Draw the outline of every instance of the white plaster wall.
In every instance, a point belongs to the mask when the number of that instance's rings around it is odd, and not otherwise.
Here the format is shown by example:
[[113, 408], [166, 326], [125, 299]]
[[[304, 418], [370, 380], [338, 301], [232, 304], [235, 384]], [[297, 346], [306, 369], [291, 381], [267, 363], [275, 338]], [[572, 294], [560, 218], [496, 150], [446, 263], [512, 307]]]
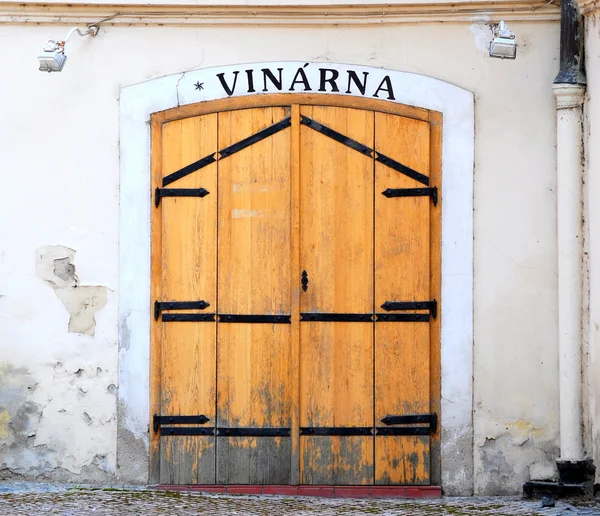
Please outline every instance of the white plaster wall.
[[587, 77], [586, 122], [584, 126], [586, 149], [586, 159], [584, 192], [587, 203], [585, 207], [587, 262], [589, 269], [589, 324], [587, 338], [587, 351], [584, 355], [584, 378], [587, 396], [584, 401], [587, 411], [586, 415], [584, 440], [596, 466], [596, 482], [600, 482], [600, 206], [596, 200], [597, 194], [600, 190], [600, 148], [597, 143], [600, 132], [600, 99], [597, 92], [600, 91], [600, 19], [598, 13], [589, 15], [586, 20], [586, 67]]
[[[24, 368], [31, 374], [11, 380], [26, 402], [72, 398], [72, 414], [44, 412], [38, 423], [45, 445], [63, 460], [38, 464], [39, 450], [26, 444], [17, 456], [8, 447], [0, 448], [0, 465], [17, 472], [55, 475], [57, 466], [76, 474], [98, 454], [105, 454], [105, 470], [115, 472], [116, 400], [106, 389], [116, 381], [117, 290], [119, 135], [119, 90], [122, 86], [194, 68], [248, 62], [286, 60], [324, 60], [386, 67], [434, 76], [476, 93], [475, 220], [475, 394], [474, 437], [469, 431], [455, 436], [467, 451], [474, 445], [474, 471], [458, 470], [445, 488], [451, 493], [517, 493], [523, 480], [551, 475], [556, 454], [558, 413], [556, 307], [555, 115], [551, 85], [558, 68], [558, 24], [547, 22], [512, 24], [520, 43], [517, 61], [491, 60], [486, 51], [490, 32], [486, 26], [455, 23], [353, 28], [226, 27], [186, 28], [104, 27], [95, 39], [76, 39], [68, 47], [69, 60], [61, 74], [43, 74], [37, 71], [36, 56], [46, 39], [62, 37], [66, 27], [0, 26], [0, 44], [9, 49], [0, 86], [0, 148], [3, 191], [8, 192], [0, 208], [7, 224], [2, 226], [0, 312], [2, 316], [0, 358], [7, 368]], [[35, 275], [34, 254], [38, 246], [60, 244], [74, 249], [76, 270], [82, 284], [109, 287], [108, 305], [97, 313], [95, 337], [67, 333], [68, 314], [48, 284]], [[77, 395], [79, 378], [67, 376], [80, 369], [92, 371], [97, 367], [107, 371], [101, 382], [91, 382], [95, 409], [105, 412], [103, 424], [85, 424], [86, 397]], [[121, 479], [143, 481], [146, 465], [133, 455], [120, 462]], [[56, 361], [68, 367], [64, 376], [55, 375]], [[26, 384], [39, 382], [37, 390], [30, 394]]]

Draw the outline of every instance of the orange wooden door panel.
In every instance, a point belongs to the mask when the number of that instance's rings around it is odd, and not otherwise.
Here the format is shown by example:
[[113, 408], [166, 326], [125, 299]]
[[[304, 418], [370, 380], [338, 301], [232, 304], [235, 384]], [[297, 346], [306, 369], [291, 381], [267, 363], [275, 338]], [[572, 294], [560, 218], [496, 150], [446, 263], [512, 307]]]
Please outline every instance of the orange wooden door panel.
[[[418, 188], [424, 185], [377, 161], [375, 171], [375, 306], [382, 313], [381, 305], [387, 301], [430, 301], [430, 220], [431, 200], [427, 197], [408, 197], [388, 198], [380, 193], [389, 188]], [[430, 330], [428, 322], [376, 322], [375, 327], [375, 421], [378, 426], [383, 426], [380, 421], [387, 415], [430, 414]], [[383, 435], [375, 437], [375, 483], [380, 484], [394, 484], [417, 485], [430, 483], [430, 436], [397, 436]], [[429, 176], [429, 123], [381, 113], [375, 113], [375, 146], [378, 151], [424, 175]]]
[[[308, 287], [300, 296], [300, 311], [324, 313], [373, 313], [373, 159], [303, 124], [300, 134], [300, 268], [308, 273]], [[373, 324], [357, 322], [300, 322], [300, 427], [373, 427]], [[300, 435], [300, 482], [307, 484], [369, 484], [373, 482], [373, 436], [322, 436]], [[334, 107], [301, 106], [300, 114], [368, 146], [373, 146], [373, 112]]]
[[[292, 106], [258, 107], [198, 115], [164, 123], [153, 135], [153, 145], [160, 144], [159, 165], [153, 164], [155, 186], [161, 186], [162, 178], [214, 152], [216, 161], [169, 184], [168, 188], [206, 188], [206, 197], [163, 197], [153, 216], [153, 295], [160, 301], [206, 301], [210, 306], [201, 313], [215, 313], [215, 321], [153, 323], [153, 345], [158, 344], [153, 371], [159, 386], [154, 409], [162, 415], [207, 415], [207, 427], [238, 429], [292, 428], [291, 437], [187, 435], [152, 435], [151, 454], [156, 453], [157, 482], [168, 484], [234, 484], [425, 485], [432, 482], [432, 438], [428, 435], [376, 435], [385, 415], [431, 414], [438, 391], [430, 370], [439, 371], [437, 351], [432, 354], [432, 327], [439, 331], [439, 322], [379, 322], [300, 321], [300, 313], [341, 314], [387, 313], [381, 306], [387, 301], [429, 301], [439, 289], [439, 263], [437, 209], [426, 196], [388, 197], [381, 194], [386, 189], [421, 188], [427, 186], [375, 159], [377, 155], [359, 151], [300, 121], [305, 117], [425, 175], [434, 177], [429, 167], [437, 148], [429, 122], [388, 113], [329, 105], [296, 104]], [[232, 154], [219, 156], [219, 151], [290, 117], [288, 126]], [[291, 324], [219, 322], [222, 315], [291, 315]], [[373, 435], [302, 435], [300, 428], [370, 428]], [[306, 271], [308, 285], [301, 289], [302, 271]]]
[[[214, 307], [216, 303], [216, 259], [217, 165], [214, 163], [177, 181], [176, 188], [204, 188], [210, 192], [206, 197], [164, 197], [158, 209], [162, 210], [162, 301], [193, 301], [204, 300]], [[161, 415], [206, 415], [211, 421], [215, 421], [216, 393], [216, 322], [162, 322], [161, 385]], [[168, 484], [210, 483], [215, 481], [215, 438], [206, 436], [165, 436], [160, 441], [160, 482]], [[212, 114], [171, 122], [163, 125], [163, 177], [217, 150], [217, 115]]]
[[[219, 161], [218, 254], [219, 258], [218, 281], [219, 314], [291, 315], [291, 191], [290, 152], [291, 130], [287, 128]], [[218, 322], [217, 376], [218, 388], [217, 419], [219, 428], [291, 428], [292, 394], [290, 384], [291, 324], [228, 323]], [[291, 472], [291, 441], [289, 437], [218, 437], [217, 483], [261, 484], [289, 483]], [[290, 116], [290, 108], [250, 109], [220, 113], [218, 124], [219, 149], [228, 147]]]

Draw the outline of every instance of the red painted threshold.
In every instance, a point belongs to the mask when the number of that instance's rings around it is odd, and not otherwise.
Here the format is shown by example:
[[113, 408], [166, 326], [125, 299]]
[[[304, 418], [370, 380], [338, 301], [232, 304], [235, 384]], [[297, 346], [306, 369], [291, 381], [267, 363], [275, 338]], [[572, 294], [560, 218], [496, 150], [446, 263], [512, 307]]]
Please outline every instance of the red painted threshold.
[[163, 484], [151, 487], [161, 490], [194, 492], [232, 494], [263, 495], [312, 496], [344, 498], [394, 497], [399, 498], [440, 498], [442, 494], [440, 486], [343, 486], [303, 485], [299, 486], [281, 485], [171, 485]]

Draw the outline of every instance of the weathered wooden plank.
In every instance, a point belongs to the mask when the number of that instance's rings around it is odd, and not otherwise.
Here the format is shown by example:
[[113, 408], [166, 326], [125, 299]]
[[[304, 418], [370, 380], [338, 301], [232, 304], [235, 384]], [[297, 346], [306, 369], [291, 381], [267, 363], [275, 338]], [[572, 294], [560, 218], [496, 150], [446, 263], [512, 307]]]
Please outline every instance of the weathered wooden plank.
[[[215, 193], [202, 198], [165, 198], [158, 209], [162, 211], [162, 278], [160, 300], [165, 301], [190, 301], [205, 300], [216, 311], [216, 253], [217, 165], [213, 164], [178, 181], [178, 188], [203, 188]], [[214, 422], [216, 415], [216, 323], [202, 322], [162, 323], [161, 370], [161, 401], [160, 414], [165, 415], [193, 415], [204, 414]], [[214, 453], [214, 439], [203, 436], [161, 437], [161, 479], [172, 478], [174, 483], [215, 482]], [[168, 123], [163, 126], [163, 177], [211, 152], [216, 150], [216, 115], [207, 115]]]
[[[153, 415], [161, 412], [161, 370], [162, 326], [160, 322], [151, 318], [150, 353], [150, 407], [149, 420], [152, 421]], [[162, 210], [152, 210], [151, 223], [151, 288], [150, 299], [154, 300], [162, 297]], [[151, 150], [152, 154], [151, 165], [151, 192], [161, 185], [163, 164], [162, 159], [162, 122], [154, 115], [151, 124]], [[149, 461], [149, 483], [158, 483], [160, 479], [160, 433], [154, 431], [150, 424]]]
[[[373, 311], [373, 159], [303, 125], [300, 135], [301, 227], [300, 243], [301, 269], [307, 271], [309, 281], [307, 290], [301, 293], [301, 312], [368, 313]], [[373, 323], [303, 322], [301, 326], [301, 357], [300, 426], [373, 426]], [[301, 483], [366, 484], [373, 482], [373, 438], [352, 436], [300, 436]], [[372, 112], [334, 107], [301, 106], [300, 113], [369, 147], [373, 147], [374, 117]]]
[[215, 437], [203, 436], [166, 436], [161, 438], [160, 483], [172, 485], [183, 484], [209, 484], [215, 482]]
[[[426, 197], [387, 198], [379, 193], [389, 188], [411, 188], [419, 186], [416, 181], [380, 163], [375, 164], [375, 304], [378, 308], [386, 301], [425, 301], [431, 299], [430, 280], [430, 222], [431, 200]], [[387, 415], [430, 414], [430, 324], [415, 322], [381, 322], [375, 324], [375, 419], [377, 423]], [[397, 436], [375, 436], [375, 482], [379, 484], [429, 484], [430, 478], [429, 437]], [[423, 174], [429, 175], [429, 123], [386, 114], [375, 113], [375, 146], [383, 153]]]
[[[430, 185], [438, 187], [438, 203], [436, 208], [431, 209], [430, 224], [430, 286], [431, 298], [438, 300], [438, 316], [430, 322], [430, 386], [431, 412], [436, 412], [441, 423], [441, 349], [440, 342], [441, 322], [443, 315], [441, 308], [442, 304], [441, 287], [441, 217], [443, 202], [442, 177], [442, 114], [438, 112], [430, 112]], [[441, 424], [438, 424], [437, 432], [431, 436], [430, 442], [431, 450], [431, 484], [441, 485]]]
[[[219, 309], [222, 314], [290, 314], [292, 309], [291, 288], [291, 255], [292, 249], [290, 148], [291, 132], [289, 128], [219, 161], [219, 226], [218, 235], [219, 269]], [[291, 427], [293, 393], [291, 389], [291, 325], [238, 323], [234, 325], [218, 324], [218, 427]], [[254, 483], [261, 479], [268, 483], [286, 483], [290, 481], [291, 455], [290, 438], [217, 438], [217, 479], [230, 483]], [[219, 113], [219, 148], [227, 147], [289, 116], [289, 108], [265, 108]]]
[[291, 480], [291, 441], [289, 437], [218, 437], [217, 482], [231, 484], [289, 484]]
[[300, 140], [300, 105], [292, 105], [291, 112], [291, 220], [292, 225], [291, 230], [292, 243], [291, 248], [291, 314], [292, 318], [290, 366], [291, 370], [290, 381], [290, 388], [292, 404], [291, 417], [291, 438], [290, 443], [291, 449], [290, 484], [299, 485], [300, 457], [299, 425], [300, 411], [299, 401], [300, 397], [300, 299], [301, 285], [300, 246], [299, 242], [301, 217], [300, 204], [300, 161], [301, 157]]

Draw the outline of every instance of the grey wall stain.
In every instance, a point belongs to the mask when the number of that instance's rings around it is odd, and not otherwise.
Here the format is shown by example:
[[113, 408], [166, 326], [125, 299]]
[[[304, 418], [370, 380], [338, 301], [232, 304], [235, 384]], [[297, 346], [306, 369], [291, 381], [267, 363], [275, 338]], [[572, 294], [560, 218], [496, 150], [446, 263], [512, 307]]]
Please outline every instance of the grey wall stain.
[[[142, 438], [139, 438], [124, 425], [126, 418], [127, 407], [122, 401], [118, 401], [117, 408], [117, 476], [119, 480], [130, 483], [142, 484], [146, 484], [149, 478], [148, 474], [149, 470], [148, 442]], [[159, 454], [155, 454], [157, 458]]]
[[36, 250], [35, 265], [37, 275], [50, 284], [70, 315], [68, 327], [69, 332], [94, 336], [96, 327], [95, 314], [107, 304], [107, 288], [103, 286], [81, 286], [76, 275], [76, 269], [73, 263], [75, 250], [62, 246], [42, 246]]
[[127, 314], [120, 318], [120, 348], [123, 350], [129, 350], [130, 346], [131, 331], [129, 327], [129, 321], [130, 311], [128, 311]]
[[481, 495], [513, 495], [521, 491], [523, 483], [533, 478], [532, 469], [546, 470], [550, 472], [546, 478], [534, 478], [538, 480], [552, 480], [552, 473], [555, 469], [555, 462], [559, 454], [559, 450], [555, 443], [550, 441], [540, 441], [532, 437], [526, 439], [517, 447], [509, 434], [501, 434], [493, 438], [486, 438], [484, 444], [478, 447], [478, 451], [481, 463], [481, 468], [477, 473], [476, 483], [478, 487], [477, 492]]

